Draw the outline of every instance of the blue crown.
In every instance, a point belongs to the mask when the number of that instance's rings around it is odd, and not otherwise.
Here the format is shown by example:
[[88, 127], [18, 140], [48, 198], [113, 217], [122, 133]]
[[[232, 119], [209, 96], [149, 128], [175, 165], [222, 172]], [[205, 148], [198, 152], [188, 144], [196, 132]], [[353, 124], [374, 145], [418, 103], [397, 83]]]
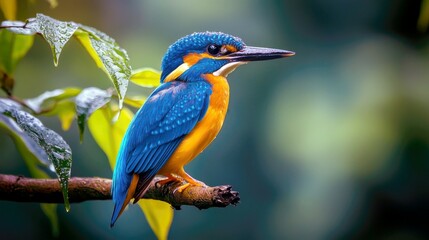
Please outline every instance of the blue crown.
[[245, 44], [240, 38], [227, 34], [220, 32], [198, 32], [186, 36], [181, 38], [171, 45], [164, 56], [162, 62], [162, 71], [161, 81], [171, 72], [183, 63], [183, 57], [190, 53], [202, 53], [207, 50], [207, 46], [211, 44], [220, 45], [230, 45], [235, 47], [238, 51], [244, 48]]

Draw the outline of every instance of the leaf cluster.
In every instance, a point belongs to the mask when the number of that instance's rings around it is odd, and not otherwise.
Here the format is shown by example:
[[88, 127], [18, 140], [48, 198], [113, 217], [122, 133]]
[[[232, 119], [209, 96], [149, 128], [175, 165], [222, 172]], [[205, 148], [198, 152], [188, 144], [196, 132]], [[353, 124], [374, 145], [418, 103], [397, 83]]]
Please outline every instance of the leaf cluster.
[[[60, 21], [38, 13], [35, 18], [30, 18], [24, 22], [18, 21], [3, 21], [0, 26], [0, 87], [5, 93], [7, 97], [0, 97], [0, 129], [5, 131], [14, 141], [33, 177], [40, 178], [49, 178], [49, 172], [55, 173], [61, 186], [66, 210], [70, 210], [67, 188], [71, 174], [72, 160], [72, 150], [65, 140], [57, 133], [47, 127], [39, 120], [37, 116], [49, 116], [56, 117], [60, 120], [63, 130], [68, 130], [75, 119], [79, 129], [81, 141], [87, 124], [91, 134], [99, 146], [105, 153], [112, 169], [114, 167], [118, 150], [124, 134], [133, 116], [130, 107], [139, 108], [144, 102], [147, 96], [126, 96], [129, 81], [146, 88], [159, 86], [160, 72], [150, 68], [144, 68], [132, 70], [127, 53], [110, 37], [97, 29], [73, 22]], [[105, 72], [113, 87], [109, 89], [100, 89], [96, 87], [91, 87], [83, 89], [67, 87], [48, 91], [29, 99], [22, 99], [14, 95], [15, 73], [16, 67], [22, 58], [26, 55], [33, 45], [35, 36], [41, 36], [51, 48], [54, 65], [58, 65], [60, 56], [64, 47], [71, 38], [76, 39], [95, 62], [96, 66]], [[148, 221], [158, 238], [166, 238], [172, 219], [172, 212], [169, 205], [159, 206], [159, 204], [148, 201], [141, 204]], [[54, 227], [54, 232], [58, 232], [58, 222], [54, 205], [42, 204], [42, 208], [51, 221]], [[157, 208], [147, 207], [156, 204]]]

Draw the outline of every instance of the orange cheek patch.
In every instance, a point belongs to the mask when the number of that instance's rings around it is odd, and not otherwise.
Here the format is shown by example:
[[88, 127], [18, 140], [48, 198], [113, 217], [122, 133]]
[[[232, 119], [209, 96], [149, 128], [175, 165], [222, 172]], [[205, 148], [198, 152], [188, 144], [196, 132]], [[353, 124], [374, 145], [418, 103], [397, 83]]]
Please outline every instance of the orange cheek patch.
[[229, 53], [230, 52], [237, 52], [237, 48], [235, 46], [229, 45], [227, 45], [225, 46]]
[[199, 61], [204, 58], [210, 58], [211, 56], [209, 54], [205, 53], [191, 53], [183, 57], [183, 62], [186, 63], [191, 66], [195, 64]]

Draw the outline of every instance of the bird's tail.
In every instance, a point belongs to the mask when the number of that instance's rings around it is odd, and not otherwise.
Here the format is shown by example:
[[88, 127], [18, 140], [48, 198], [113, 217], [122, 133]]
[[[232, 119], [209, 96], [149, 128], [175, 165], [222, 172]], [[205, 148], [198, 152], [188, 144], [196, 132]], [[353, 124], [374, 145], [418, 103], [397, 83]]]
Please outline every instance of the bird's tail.
[[[114, 208], [111, 220], [110, 227], [113, 227], [116, 221], [122, 213], [130, 201], [134, 196], [135, 190], [139, 179], [139, 175], [137, 174], [133, 174], [131, 180], [131, 175], [127, 176], [128, 177], [127, 181], [124, 181], [128, 183], [120, 182], [119, 184], [116, 180], [115, 182], [115, 176], [112, 186], [112, 196], [114, 204]], [[122, 180], [117, 180], [120, 181]]]
[[111, 220], [110, 227], [112, 228], [114, 225], [116, 221], [122, 212], [123, 211], [120, 206], [122, 204], [115, 203], [114, 209]]

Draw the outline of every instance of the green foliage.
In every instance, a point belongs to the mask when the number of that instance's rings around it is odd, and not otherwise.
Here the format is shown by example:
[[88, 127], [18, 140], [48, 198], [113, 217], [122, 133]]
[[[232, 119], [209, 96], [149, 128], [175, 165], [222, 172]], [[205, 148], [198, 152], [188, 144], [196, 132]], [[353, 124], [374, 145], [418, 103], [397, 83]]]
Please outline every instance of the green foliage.
[[[122, 139], [134, 115], [128, 107], [123, 107], [123, 102], [128, 106], [139, 108], [145, 102], [146, 96], [125, 96], [129, 81], [144, 87], [154, 87], [159, 85], [160, 77], [160, 71], [148, 68], [143, 68], [132, 71], [126, 51], [119, 47], [114, 39], [95, 29], [77, 23], [60, 21], [38, 13], [35, 18], [29, 19], [25, 22], [15, 21], [5, 21], [0, 24], [0, 72], [3, 76], [0, 80], [2, 89], [7, 93], [8, 98], [0, 98], [0, 128], [11, 136], [24, 159], [32, 176], [38, 178], [49, 178], [49, 171], [55, 172], [61, 185], [66, 209], [70, 210], [67, 188], [72, 166], [71, 149], [59, 134], [44, 126], [36, 116], [40, 115], [58, 117], [64, 130], [68, 130], [76, 118], [82, 142], [83, 134], [87, 122], [91, 134], [99, 146], [105, 153], [113, 170]], [[82, 89], [68, 87], [45, 92], [33, 98], [21, 100], [13, 94], [14, 79], [13, 75], [17, 65], [33, 45], [35, 34], [42, 36], [49, 45], [52, 51], [54, 65], [57, 66], [63, 48], [71, 37], [75, 37], [99, 67], [107, 74], [108, 78], [113, 84], [116, 94], [111, 89], [105, 90], [93, 87]], [[158, 238], [163, 239], [167, 238], [173, 216], [173, 212], [169, 204], [144, 200], [140, 201], [140, 205], [145, 214], [149, 224]], [[42, 204], [42, 209], [51, 222], [54, 235], [58, 234], [58, 218], [56, 214], [56, 205]]]
[[158, 240], [166, 240], [168, 237], [169, 229], [171, 225], [173, 218], [174, 213], [172, 207], [167, 203], [161, 201], [149, 199], [145, 199], [138, 202], [140, 208], [144, 211], [146, 219], [153, 230]]
[[24, 159], [28, 162], [32, 166], [40, 165], [49, 166], [49, 163], [47, 155], [43, 148], [37, 144], [33, 138], [32, 138], [22, 130], [13, 117], [9, 116], [8, 112], [12, 111], [17, 112], [22, 107], [14, 102], [10, 100], [6, 99], [0, 99], [0, 125], [1, 129], [11, 136]]
[[59, 224], [58, 217], [56, 212], [57, 206], [57, 204], [52, 204], [42, 203], [41, 206], [42, 210], [47, 217], [51, 223], [52, 229], [52, 234], [54, 237], [58, 237], [59, 233]]
[[130, 97], [125, 97], [124, 102], [126, 104], [133, 107], [138, 108], [142, 106], [146, 100], [146, 97], [144, 96], [134, 96]]
[[420, 13], [417, 24], [418, 29], [422, 32], [426, 31], [429, 25], [429, 0], [423, 0], [421, 3]]
[[78, 24], [71, 22], [65, 22], [59, 21], [41, 14], [37, 14], [36, 18], [30, 19], [26, 22], [25, 28], [27, 28], [31, 30], [35, 33], [41, 34], [45, 39], [50, 46], [52, 50], [55, 67], [58, 63], [59, 57], [63, 48], [78, 28]]
[[17, 4], [17, 0], [0, 0], [0, 8], [2, 11], [5, 18], [11, 20], [15, 20], [16, 16]]
[[0, 46], [8, 46], [0, 48], [0, 69], [7, 74], [12, 75], [15, 70], [16, 66], [20, 60], [24, 57], [33, 44], [34, 36], [22, 35], [18, 35], [4, 29], [0, 30]]
[[89, 119], [88, 124], [89, 129], [93, 137], [97, 143], [106, 155], [109, 161], [111, 168], [113, 169], [115, 165], [116, 159], [117, 154], [123, 137], [129, 124], [132, 120], [133, 114], [128, 108], [123, 108], [117, 120], [113, 121], [119, 112], [117, 105], [113, 104], [108, 106], [101, 108], [93, 113]]
[[81, 92], [81, 89], [75, 88], [67, 88], [63, 89], [57, 89], [52, 91], [48, 91], [35, 98], [29, 99], [24, 100], [27, 106], [37, 113], [47, 116], [56, 116], [61, 120], [63, 130], [68, 130], [70, 127], [72, 122], [76, 115], [75, 104], [74, 98]]
[[144, 87], [155, 87], [159, 86], [160, 82], [160, 78], [161, 72], [158, 71], [150, 68], [143, 68], [139, 69], [133, 70], [132, 74], [129, 80], [137, 85]]
[[126, 51], [118, 46], [115, 41], [104, 33], [93, 28], [72, 22], [65, 22], [56, 20], [42, 14], [37, 14], [36, 18], [29, 18], [26, 22], [12, 21], [4, 21], [1, 26], [15, 33], [29, 35], [41, 34], [51, 47], [55, 66], [57, 66], [62, 49], [72, 36], [75, 36], [85, 49], [90, 55], [98, 66], [106, 73], [113, 84], [118, 95], [119, 101], [119, 106], [122, 107], [123, 101], [131, 74], [131, 68], [129, 64], [129, 59]]
[[123, 99], [125, 96], [131, 74], [131, 68], [129, 65], [129, 60], [126, 51], [119, 47], [112, 38], [101, 32], [93, 28], [81, 25], [80, 25], [79, 29], [76, 33], [76, 37], [82, 45], [86, 49], [97, 65], [100, 68], [108, 75], [116, 90], [119, 98], [119, 105], [122, 109]]
[[[13, 135], [14, 139], [21, 140], [20, 143], [30, 147], [39, 154], [34, 155], [40, 162], [48, 166], [53, 166], [58, 177], [58, 179], [62, 188], [66, 210], [69, 211], [70, 207], [67, 189], [71, 171], [71, 150], [68, 144], [64, 141], [62, 137], [53, 131], [45, 127], [39, 120], [28, 113], [18, 109], [14, 105], [10, 105], [3, 101], [4, 102], [0, 102], [0, 112], [4, 117], [2, 126], [8, 128], [8, 132]], [[25, 148], [21, 145], [20, 149]]]
[[85, 124], [89, 116], [96, 110], [103, 106], [111, 100], [112, 92], [103, 90], [93, 87], [89, 88], [85, 88], [76, 98], [75, 103], [76, 101], [77, 122], [80, 130], [80, 134], [81, 142], [83, 139], [83, 135]]
[[[0, 0], [0, 9], [2, 12], [5, 18], [9, 20], [14, 20], [16, 19], [17, 11], [17, 0]], [[57, 0], [44, 0], [51, 6], [49, 7], [53, 8], [57, 7], [58, 4]], [[27, 2], [33, 3], [36, 1], [34, 0], [27, 0]], [[20, 1], [21, 4], [24, 1]]]
[[20, 35], [14, 34], [4, 29], [0, 29], [0, 46], [6, 46], [0, 48], [0, 71], [5, 73], [3, 77], [0, 81], [0, 86], [6, 93], [10, 95], [13, 89], [14, 83], [12, 76], [18, 63], [25, 55], [31, 47], [33, 45], [34, 37], [30, 36]]

